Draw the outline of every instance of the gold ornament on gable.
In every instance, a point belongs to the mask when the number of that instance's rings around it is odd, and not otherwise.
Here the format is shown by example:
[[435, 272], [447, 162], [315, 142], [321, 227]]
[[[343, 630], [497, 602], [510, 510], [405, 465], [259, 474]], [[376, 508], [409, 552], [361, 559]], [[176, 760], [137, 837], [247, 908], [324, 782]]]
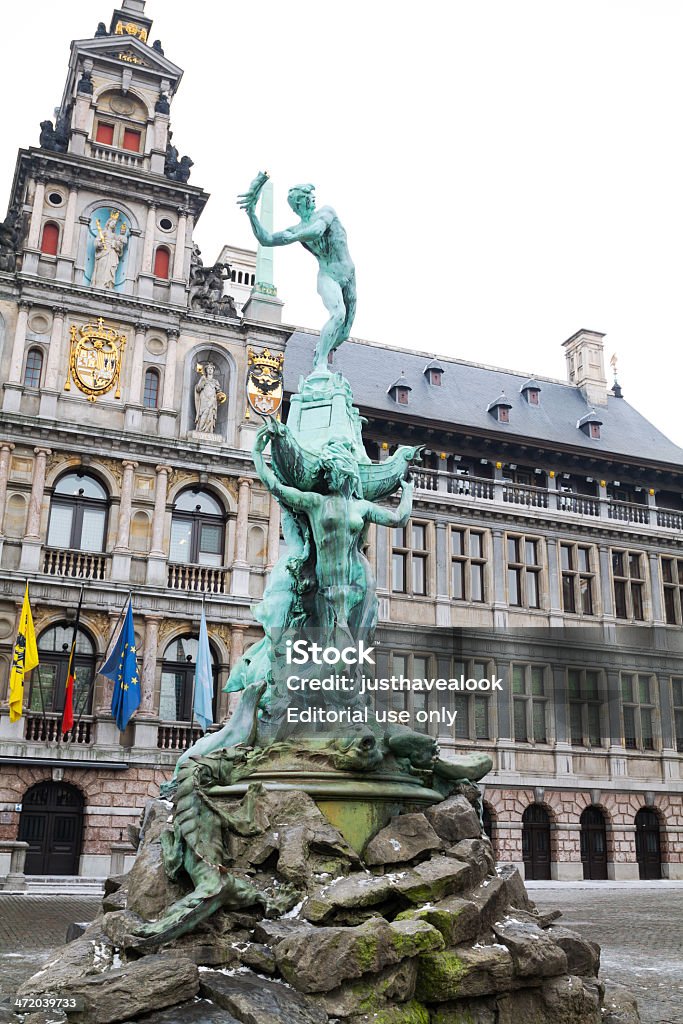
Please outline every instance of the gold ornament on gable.
[[115, 399], [121, 399], [120, 378], [122, 358], [128, 338], [114, 327], [106, 324], [101, 316], [97, 321], [78, 326], [73, 323], [70, 328], [70, 344], [69, 365], [64, 390], [70, 391], [72, 378], [76, 385], [92, 402], [115, 388]]
[[147, 28], [134, 22], [126, 22], [119, 20], [115, 27], [114, 35], [127, 35], [136, 37], [143, 43], [147, 43], [148, 33]]

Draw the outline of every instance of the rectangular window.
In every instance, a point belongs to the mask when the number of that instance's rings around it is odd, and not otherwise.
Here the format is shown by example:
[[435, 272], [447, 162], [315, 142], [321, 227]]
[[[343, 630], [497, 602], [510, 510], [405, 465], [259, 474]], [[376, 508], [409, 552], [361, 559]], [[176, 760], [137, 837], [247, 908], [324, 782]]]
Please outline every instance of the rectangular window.
[[486, 601], [485, 575], [486, 555], [486, 545], [484, 532], [468, 528], [451, 527], [451, 574], [452, 588], [451, 597], [455, 600], [462, 600], [480, 603]]
[[98, 122], [96, 130], [96, 142], [107, 145], [113, 145], [114, 137], [114, 125], [102, 122]]
[[[492, 739], [493, 725], [492, 718], [493, 698], [488, 695], [456, 692], [452, 702], [453, 710], [457, 711], [454, 733], [456, 739], [478, 740], [477, 739]], [[471, 660], [461, 661], [455, 660], [452, 665], [452, 674], [454, 678], [486, 678], [493, 669], [487, 661]]]
[[170, 549], [169, 557], [171, 562], [176, 563], [187, 563], [191, 562], [192, 523], [175, 519], [172, 523]]
[[427, 523], [411, 522], [407, 528], [394, 528], [393, 533], [392, 560], [392, 591], [396, 593], [409, 593], [415, 596], [426, 596], [428, 592], [429, 527]]
[[594, 563], [595, 556], [593, 548], [572, 543], [560, 543], [560, 561], [562, 577], [562, 602], [563, 610], [567, 613], [573, 614], [594, 615], [594, 572], [592, 567]]
[[679, 753], [683, 753], [683, 678], [678, 677], [672, 679], [674, 714], [674, 730], [675, 734], [674, 739], [675, 748]]
[[655, 737], [654, 733], [656, 708], [653, 698], [656, 687], [650, 676], [642, 674], [622, 673], [621, 678], [622, 705], [624, 733], [624, 742], [627, 749], [644, 750], [655, 750]]
[[644, 598], [644, 556], [641, 552], [625, 551], [612, 551], [612, 566], [615, 609], [616, 618], [639, 621], [644, 621], [645, 617]]
[[514, 737], [517, 742], [547, 743], [547, 686], [546, 681], [547, 667], [542, 665], [522, 664], [513, 664], [512, 671]]
[[602, 747], [601, 714], [602, 701], [600, 691], [601, 675], [599, 671], [587, 669], [567, 669], [567, 689], [570, 711], [571, 743], [576, 746], [589, 747]]
[[141, 132], [130, 128], [124, 128], [123, 135], [122, 148], [134, 152], [139, 152], [141, 143]]
[[678, 625], [683, 625], [683, 559], [661, 556], [661, 566], [664, 594], [664, 600], [665, 616], [667, 624]]
[[507, 540], [508, 566], [507, 576], [508, 582], [508, 603], [514, 607], [541, 608], [541, 573], [540, 540], [536, 538], [513, 536], [508, 535]]
[[64, 507], [53, 503], [51, 507], [47, 543], [48, 547], [63, 548], [70, 548], [74, 510], [72, 507]]

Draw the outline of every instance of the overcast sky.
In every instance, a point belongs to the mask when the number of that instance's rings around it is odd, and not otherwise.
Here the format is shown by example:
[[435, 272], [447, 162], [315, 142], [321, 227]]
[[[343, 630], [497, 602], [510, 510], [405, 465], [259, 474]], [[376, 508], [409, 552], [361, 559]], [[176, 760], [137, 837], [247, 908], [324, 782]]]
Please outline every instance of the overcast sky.
[[[195, 160], [191, 181], [213, 194], [195, 233], [206, 262], [217, 257], [223, 243], [254, 246], [248, 223], [233, 201], [260, 168], [269, 170], [275, 185], [275, 228], [292, 223], [285, 192], [294, 182], [315, 182], [319, 204], [334, 205], [346, 228], [357, 269], [359, 301], [353, 336], [564, 378], [563, 341], [582, 326], [606, 333], [606, 364], [616, 351], [624, 396], [682, 446], [681, 377], [683, 250], [683, 4], [678, 0], [378, 0], [243, 0], [239, 2], [147, 0], [146, 10], [169, 58], [186, 70], [171, 112], [176, 145]], [[71, 39], [93, 36], [98, 20], [109, 23], [114, 5], [103, 0], [28, 0], [4, 12], [2, 61], [3, 129], [2, 192], [8, 195], [17, 147], [38, 143], [39, 121], [50, 116], [61, 97]], [[325, 317], [315, 290], [315, 264], [311, 256], [295, 246], [276, 251], [275, 276], [287, 323], [319, 329]]]

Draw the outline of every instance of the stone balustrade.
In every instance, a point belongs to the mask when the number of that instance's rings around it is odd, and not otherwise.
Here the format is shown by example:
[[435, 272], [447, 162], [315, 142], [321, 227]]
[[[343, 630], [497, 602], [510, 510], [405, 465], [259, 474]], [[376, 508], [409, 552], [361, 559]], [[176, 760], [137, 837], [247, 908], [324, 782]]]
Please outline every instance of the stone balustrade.
[[43, 573], [49, 576], [63, 577], [99, 581], [107, 579], [109, 559], [107, 555], [82, 551], [45, 548], [43, 554]]

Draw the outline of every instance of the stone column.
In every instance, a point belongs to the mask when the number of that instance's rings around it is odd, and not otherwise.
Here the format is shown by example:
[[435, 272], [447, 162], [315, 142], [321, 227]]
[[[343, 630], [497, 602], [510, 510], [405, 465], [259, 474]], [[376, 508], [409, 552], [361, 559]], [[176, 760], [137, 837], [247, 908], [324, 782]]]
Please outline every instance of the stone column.
[[145, 636], [141, 683], [142, 685], [141, 702], [137, 715], [141, 717], [153, 717], [155, 713], [154, 703], [156, 680], [156, 667], [158, 651], [159, 627], [162, 620], [160, 616], [145, 616]]
[[176, 279], [184, 279], [184, 260], [187, 226], [187, 210], [184, 208], [180, 208], [176, 237], [176, 243], [174, 255], [172, 276]]
[[4, 411], [13, 412], [19, 412], [22, 392], [22, 371], [29, 311], [32, 304], [24, 300], [20, 300], [18, 304], [18, 314], [13, 343], [8, 380], [4, 385], [5, 391], [3, 405]]
[[[237, 662], [242, 656], [244, 652], [244, 636], [246, 631], [246, 627], [241, 625], [231, 625], [231, 635], [230, 671], [232, 672]], [[228, 699], [227, 707], [224, 711], [222, 704], [220, 713], [226, 716], [220, 720], [223, 722], [230, 718], [236, 707], [240, 698], [240, 693], [225, 694]]]
[[142, 427], [142, 399], [144, 356], [144, 345], [147, 328], [146, 323], [136, 322], [128, 395], [128, 401], [125, 408], [125, 429], [140, 430]]
[[493, 543], [493, 564], [494, 602], [494, 626], [506, 628], [508, 623], [508, 611], [506, 593], [507, 565], [506, 561], [505, 540], [502, 530], [494, 529], [492, 533]]
[[149, 203], [148, 207], [144, 235], [141, 268], [137, 283], [138, 296], [150, 300], [153, 296], [153, 270], [152, 266], [156, 227], [156, 215], [157, 207], [155, 203]]
[[238, 481], [239, 488], [235, 543], [235, 555], [232, 566], [231, 594], [235, 596], [249, 596], [249, 567], [247, 559], [248, 529], [248, 521], [252, 481], [248, 478], [241, 477]]
[[449, 553], [449, 526], [443, 522], [436, 522], [436, 621], [438, 626], [450, 627], [452, 623], [449, 589], [450, 560]]
[[268, 527], [267, 550], [267, 558], [266, 571], [267, 573], [271, 571], [279, 559], [280, 537], [281, 515], [280, 505], [275, 498], [271, 495]]
[[179, 331], [175, 329], [168, 329], [167, 334], [168, 340], [163, 387], [162, 404], [159, 415], [159, 435], [170, 437], [176, 434], [176, 423], [178, 412], [175, 407], [176, 364], [177, 360], [177, 350]]
[[111, 574], [111, 579], [126, 582], [130, 581], [131, 554], [130, 549], [130, 533], [134, 472], [138, 465], [136, 461], [124, 460], [122, 463], [123, 471], [116, 542], [112, 553]]
[[63, 381], [60, 381], [60, 377], [66, 378], [66, 368], [62, 363], [62, 355], [64, 326], [67, 310], [63, 307], [54, 306], [53, 311], [53, 320], [50, 338], [44, 388], [41, 392], [40, 401], [40, 416], [52, 419], [57, 419], [57, 404]]
[[3, 527], [7, 488], [9, 476], [11, 457], [11, 453], [15, 446], [12, 442], [3, 442], [0, 446], [0, 537], [3, 533]]
[[147, 578], [147, 585], [166, 586], [166, 575], [167, 553], [163, 548], [163, 539], [167, 499], [168, 477], [172, 467], [166, 465], [157, 465], [156, 470], [156, 484], [154, 509], [152, 527], [151, 548], [148, 559]]
[[57, 260], [57, 280], [71, 282], [73, 277], [73, 269], [75, 261], [74, 242], [74, 231], [76, 220], [76, 211], [78, 196], [78, 188], [72, 184], [70, 188], [61, 240], [60, 249]]
[[23, 571], [38, 572], [42, 543], [40, 533], [41, 517], [44, 493], [47, 456], [51, 454], [51, 449], [37, 446], [34, 450], [36, 456], [34, 462], [32, 488], [29, 504], [26, 531], [23, 542], [19, 569]]
[[41, 224], [45, 198], [46, 178], [37, 178], [32, 210], [27, 241], [27, 248], [37, 250], [39, 247]]

